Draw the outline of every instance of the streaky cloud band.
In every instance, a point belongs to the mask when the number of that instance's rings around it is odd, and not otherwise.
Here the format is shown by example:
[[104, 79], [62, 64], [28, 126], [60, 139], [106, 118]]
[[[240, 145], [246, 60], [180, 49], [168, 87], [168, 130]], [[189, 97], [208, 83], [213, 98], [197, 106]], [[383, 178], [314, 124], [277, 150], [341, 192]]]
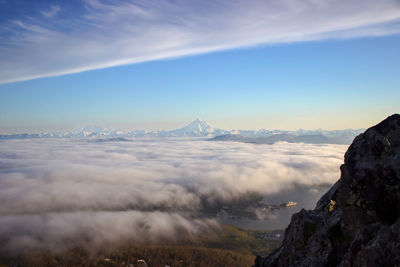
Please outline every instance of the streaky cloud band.
[[340, 38], [355, 38], [369, 36], [385, 36], [399, 33], [400, 6], [396, 0], [375, 1], [371, 0], [330, 1], [303, 1], [299, 0], [285, 1], [240, 0], [232, 1], [110, 1], [84, 0], [81, 12], [65, 12], [62, 5], [50, 7], [46, 10], [5, 22], [0, 29], [0, 59], [0, 83], [6, 83], [44, 77], [61, 75], [91, 70], [136, 63], [259, 45]]

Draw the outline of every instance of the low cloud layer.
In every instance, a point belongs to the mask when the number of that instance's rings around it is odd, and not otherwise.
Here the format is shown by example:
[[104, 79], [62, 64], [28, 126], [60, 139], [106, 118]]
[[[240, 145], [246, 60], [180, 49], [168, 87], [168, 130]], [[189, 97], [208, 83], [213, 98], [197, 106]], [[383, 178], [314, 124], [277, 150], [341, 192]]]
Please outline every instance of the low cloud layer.
[[129, 141], [103, 142], [99, 143], [88, 140], [33, 139], [29, 140], [0, 140], [0, 227], [0, 239], [6, 248], [14, 250], [21, 247], [65, 247], [70, 243], [87, 244], [99, 244], [104, 241], [115, 242], [128, 239], [138, 241], [145, 237], [149, 240], [166, 239], [176, 237], [176, 231], [192, 234], [216, 222], [194, 216], [204, 210], [205, 206], [232, 201], [251, 193], [257, 192], [273, 198], [298, 186], [318, 190], [319, 186], [333, 183], [340, 177], [339, 167], [343, 160], [343, 155], [347, 147], [342, 145], [318, 145], [279, 143], [272, 145], [259, 145], [230, 142], [216, 142], [179, 139], [133, 139]]
[[171, 243], [189, 238], [200, 231], [204, 231], [217, 226], [216, 222], [211, 220], [188, 219], [179, 214], [156, 211], [150, 212], [128, 211], [92, 211], [78, 212], [62, 212], [30, 215], [0, 216], [0, 238], [2, 245], [0, 252], [14, 253], [46, 250], [50, 249], [58, 252], [68, 248], [79, 247], [91, 250], [102, 247], [110, 247], [134, 241], [140, 244], [163, 242]]
[[[279, 0], [267, 1], [260, 0], [248, 1], [243, 0], [229, 1], [150, 1], [86, 0], [72, 7], [66, 4], [54, 5], [38, 10], [28, 5], [25, 14], [23, 7], [9, 7], [12, 11], [22, 9], [20, 16], [0, 21], [0, 83], [23, 80], [40, 77], [51, 76], [153, 60], [197, 54], [262, 44], [281, 43], [339, 38], [352, 38], [368, 36], [385, 36], [399, 33], [400, 6], [398, 0], [389, 0], [305, 1], [301, 0], [283, 1]], [[3, 3], [3, 8], [7, 8], [7, 3]]]

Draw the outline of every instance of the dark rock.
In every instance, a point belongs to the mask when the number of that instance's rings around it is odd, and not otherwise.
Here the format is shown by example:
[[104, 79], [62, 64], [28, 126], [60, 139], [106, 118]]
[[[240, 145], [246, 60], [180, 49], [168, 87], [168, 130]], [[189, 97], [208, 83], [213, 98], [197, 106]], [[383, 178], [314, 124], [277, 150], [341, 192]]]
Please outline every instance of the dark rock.
[[[345, 161], [341, 168], [341, 176], [337, 183], [319, 200], [314, 210], [310, 211], [303, 210], [292, 216], [291, 222], [286, 230], [282, 246], [266, 258], [257, 257], [255, 267], [268, 266], [341, 266], [345, 267], [356, 266], [400, 266], [400, 115], [395, 114], [355, 138], [345, 155]], [[328, 210], [330, 206], [334, 207], [332, 211]]]

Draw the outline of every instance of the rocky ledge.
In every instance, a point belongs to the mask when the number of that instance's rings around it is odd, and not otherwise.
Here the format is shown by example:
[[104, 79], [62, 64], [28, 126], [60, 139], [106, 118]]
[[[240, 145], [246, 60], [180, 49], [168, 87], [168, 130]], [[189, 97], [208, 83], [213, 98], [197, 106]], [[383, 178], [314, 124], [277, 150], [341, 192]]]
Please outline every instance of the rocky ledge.
[[291, 222], [285, 232], [285, 236], [282, 246], [266, 258], [256, 257], [255, 267], [268, 266], [344, 266], [400, 266], [400, 114], [395, 114], [356, 137], [346, 153], [344, 163], [341, 167], [341, 177], [337, 182], [318, 202], [314, 210], [303, 210], [292, 216]]

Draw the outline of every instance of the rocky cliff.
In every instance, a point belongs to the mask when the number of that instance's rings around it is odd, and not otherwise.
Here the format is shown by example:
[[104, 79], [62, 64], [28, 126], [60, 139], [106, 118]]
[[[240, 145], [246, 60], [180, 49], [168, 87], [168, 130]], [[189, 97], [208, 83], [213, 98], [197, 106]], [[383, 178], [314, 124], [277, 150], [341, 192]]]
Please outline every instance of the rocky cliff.
[[286, 230], [282, 246], [266, 258], [257, 257], [255, 267], [268, 266], [379, 266], [400, 266], [400, 115], [395, 114], [356, 137], [346, 153], [344, 163], [341, 167], [341, 177], [337, 182], [318, 202], [315, 209], [310, 211], [302, 210], [298, 213], [293, 215], [291, 222]]

